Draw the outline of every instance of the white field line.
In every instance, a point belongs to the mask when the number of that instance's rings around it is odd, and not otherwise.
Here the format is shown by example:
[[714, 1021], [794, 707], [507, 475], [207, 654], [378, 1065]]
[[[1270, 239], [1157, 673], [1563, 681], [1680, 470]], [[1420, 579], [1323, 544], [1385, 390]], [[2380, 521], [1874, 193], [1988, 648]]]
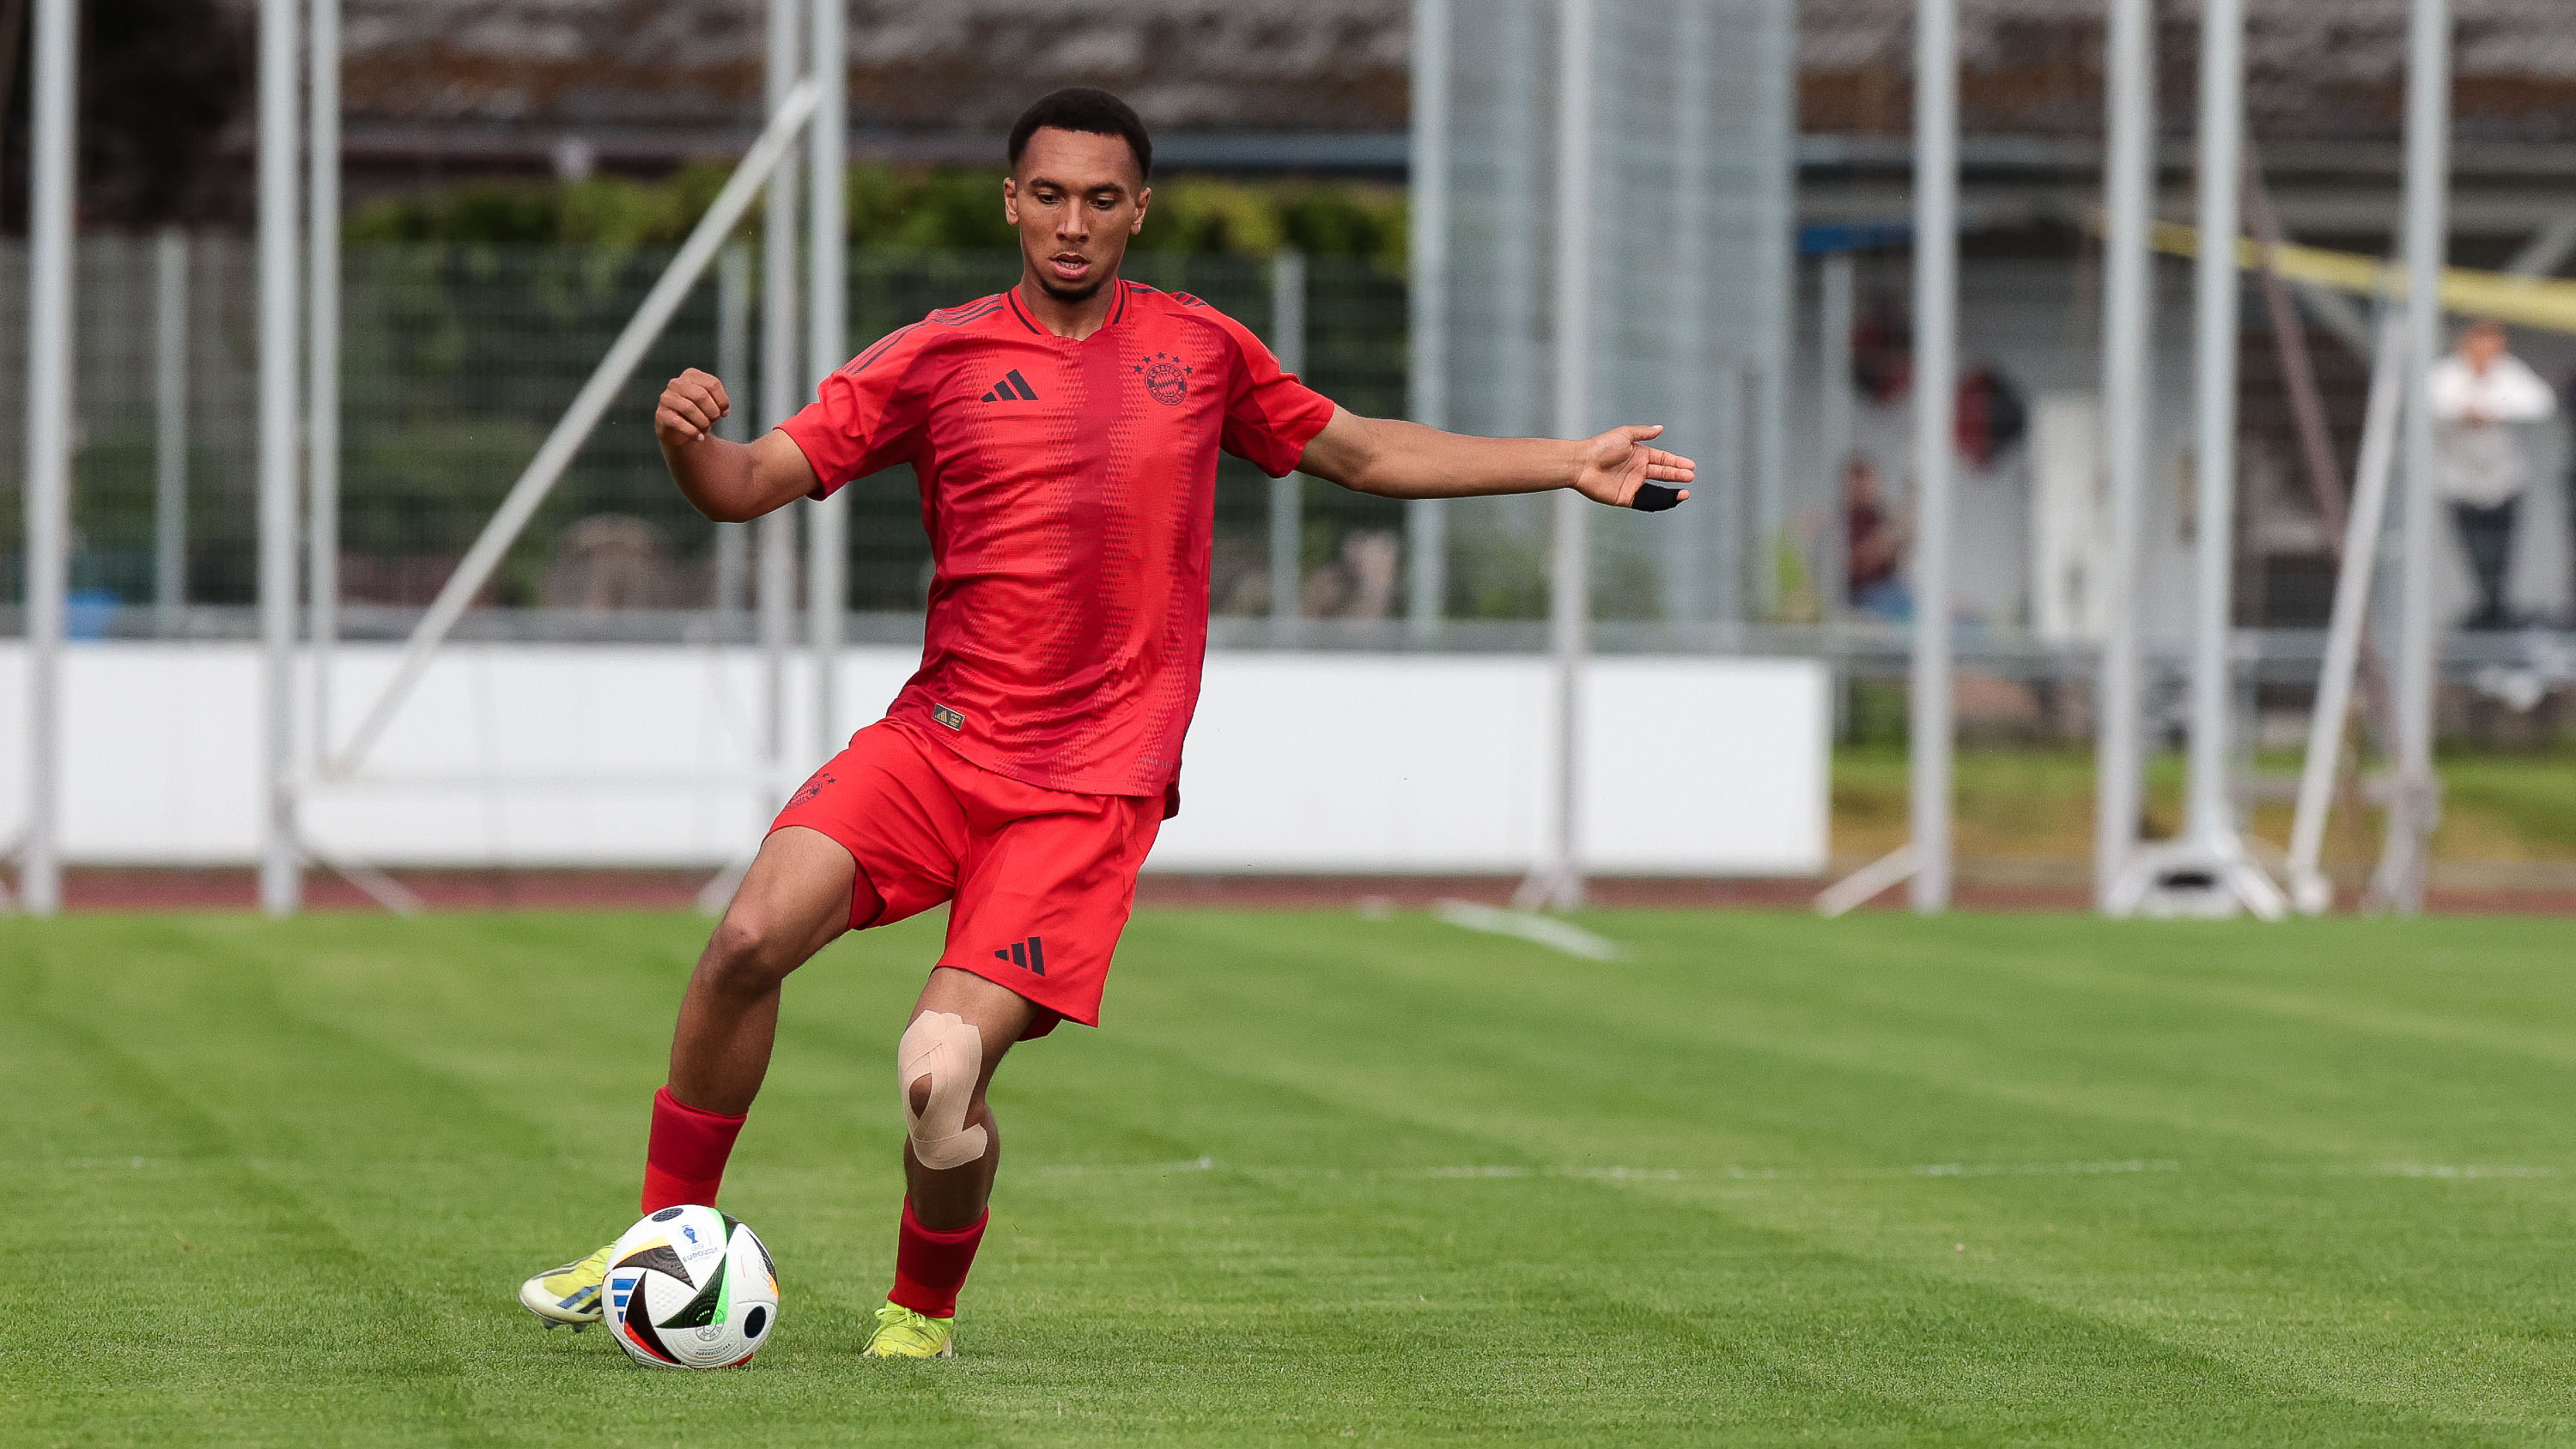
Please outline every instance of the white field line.
[[1598, 961], [1618, 960], [1621, 951], [1616, 943], [1555, 917], [1456, 899], [1443, 899], [1433, 902], [1429, 912], [1435, 919], [1466, 929], [1515, 937], [1573, 956]]
[[[2026, 1177], [2182, 1172], [2179, 1160], [2159, 1159], [2003, 1164], [1946, 1163], [1816, 1170], [1778, 1167], [1729, 1166], [1705, 1169], [1662, 1168], [1615, 1165], [1538, 1165], [1500, 1164], [1356, 1169], [1223, 1163], [1204, 1155], [1196, 1158], [1156, 1163], [1118, 1164], [1061, 1163], [1034, 1168], [1040, 1175], [1061, 1177], [1147, 1175], [1224, 1170], [1260, 1176], [1314, 1177], [1393, 1180], [1542, 1179], [1630, 1182], [1721, 1182], [1848, 1179]], [[2548, 1175], [2550, 1169], [2487, 1170], [2484, 1175]]]
[[2181, 1162], [2167, 1159], [2132, 1159], [2115, 1161], [2005, 1164], [1970, 1164], [1948, 1163], [1818, 1170], [1732, 1166], [1704, 1170], [1613, 1166], [1488, 1166], [1433, 1168], [1407, 1174], [1435, 1178], [1559, 1178], [1612, 1181], [1753, 1181], [1823, 1179], [1918, 1178], [2088, 1175], [2181, 1172]]
[[2458, 1165], [2383, 1163], [2368, 1168], [2369, 1175], [2414, 1178], [2449, 1179], [2546, 1178], [2559, 1175], [2559, 1169], [2544, 1166], [2490, 1165]]

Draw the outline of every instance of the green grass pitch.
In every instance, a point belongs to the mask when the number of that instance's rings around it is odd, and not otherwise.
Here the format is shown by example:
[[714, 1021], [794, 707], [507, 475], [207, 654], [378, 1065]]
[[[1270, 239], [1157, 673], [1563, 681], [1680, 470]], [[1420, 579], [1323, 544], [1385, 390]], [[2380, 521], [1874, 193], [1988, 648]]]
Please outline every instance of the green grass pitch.
[[0, 924], [0, 1444], [674, 1445], [1180, 1443], [2493, 1444], [2576, 1437], [2576, 1312], [2567, 1291], [2576, 1185], [2576, 924], [2514, 920], [2155, 926], [2060, 918], [1599, 914], [1628, 959], [1595, 964], [1416, 918], [1174, 911], [1132, 926], [1100, 1033], [1069, 1027], [1015, 1056], [995, 1093], [1007, 1154], [993, 1222], [950, 1364], [860, 1363], [863, 1317], [885, 1288], [899, 1185], [890, 1052], [940, 925], [925, 919], [837, 944], [791, 984], [775, 1070], [736, 1154], [726, 1205], [767, 1236], [784, 1277], [782, 1326], [753, 1368], [703, 1376], [633, 1370], [603, 1334], [542, 1333], [511, 1301], [521, 1274], [596, 1246], [631, 1218], [647, 1095], [661, 1079], [670, 1010], [706, 925], [692, 916], [102, 917]]

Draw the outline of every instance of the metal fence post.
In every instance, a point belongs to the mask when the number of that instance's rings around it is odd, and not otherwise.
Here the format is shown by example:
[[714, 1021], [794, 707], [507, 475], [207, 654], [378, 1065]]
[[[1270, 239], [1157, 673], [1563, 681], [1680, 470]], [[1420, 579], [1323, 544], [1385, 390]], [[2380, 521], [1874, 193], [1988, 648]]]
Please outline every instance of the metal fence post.
[[262, 0], [260, 16], [257, 165], [258, 181], [259, 424], [258, 435], [258, 607], [263, 653], [262, 838], [259, 893], [262, 910], [273, 916], [293, 915], [300, 903], [301, 872], [295, 837], [292, 743], [293, 667], [297, 601], [296, 516], [299, 326], [298, 289], [298, 0]]
[[1830, 621], [1843, 613], [1849, 598], [1849, 529], [1844, 497], [1844, 477], [1853, 448], [1854, 426], [1851, 336], [1855, 318], [1856, 264], [1851, 252], [1840, 251], [1827, 254], [1821, 261], [1817, 396], [1819, 445], [1819, 497], [1823, 522], [1816, 551], [1818, 604], [1821, 617]]
[[1756, 596], [1766, 617], [1776, 614], [1782, 599], [1778, 553], [1788, 528], [1787, 386], [1793, 353], [1792, 322], [1795, 282], [1796, 21], [1793, 0], [1774, 0], [1767, 8], [1774, 18], [1757, 32], [1764, 55], [1760, 71], [1769, 94], [1762, 109], [1764, 142], [1756, 150], [1773, 180], [1761, 188], [1763, 218], [1757, 236], [1755, 380], [1748, 406], [1757, 517], [1753, 544], [1758, 584]]
[[[1295, 641], [1300, 603], [1303, 475], [1293, 472], [1270, 481], [1268, 503], [1268, 551], [1271, 640], [1282, 647]], [[1275, 254], [1271, 270], [1272, 314], [1271, 345], [1281, 367], [1292, 374], [1305, 370], [1308, 288], [1306, 260], [1301, 252], [1289, 247]]]
[[308, 234], [309, 339], [306, 417], [308, 630], [311, 653], [312, 735], [307, 747], [318, 756], [329, 749], [330, 699], [339, 621], [341, 227], [340, 212], [340, 0], [311, 0], [309, 45]]
[[2229, 788], [2232, 672], [2227, 643], [2231, 624], [2240, 292], [2235, 247], [2239, 232], [2242, 108], [2242, 0], [2207, 0], [2203, 10], [2201, 123], [2197, 221], [2202, 239], [2195, 258], [2195, 334], [2197, 522], [2193, 646], [2189, 689], [2190, 728], [2184, 838], [2214, 844], [2234, 833], [2233, 804]]
[[2128, 865], [2141, 807], [2141, 645], [2135, 603], [2148, 451], [2152, 260], [2148, 236], [2154, 179], [2154, 0], [2113, 0], [2109, 22], [2104, 310], [2102, 373], [2104, 466], [2110, 510], [2109, 577], [2102, 581], [2102, 651], [2097, 700], [2095, 885], [2097, 908], [2108, 910]]
[[[747, 246], [738, 241], [727, 244], [719, 257], [716, 356], [716, 372], [729, 389], [745, 387], [749, 372], [751, 261]], [[715, 523], [709, 620], [714, 641], [719, 647], [729, 644], [737, 632], [748, 568], [748, 527], [738, 523]], [[718, 425], [719, 435], [736, 442], [748, 442], [752, 435], [748, 395], [743, 406], [736, 406]]]
[[[799, 171], [791, 154], [769, 177], [762, 240], [761, 286], [763, 290], [761, 408], [763, 425], [774, 426], [797, 412], [805, 391], [800, 380], [797, 271]], [[794, 628], [797, 510], [783, 507], [764, 516], [755, 524], [768, 779], [762, 789], [763, 811], [774, 810], [783, 798], [790, 743], [787, 707], [787, 672]], [[804, 41], [799, 0], [768, 0], [767, 105], [773, 119], [800, 78]]]
[[1909, 708], [1910, 832], [1916, 860], [1909, 898], [1918, 914], [1948, 910], [1952, 893], [1952, 702], [1950, 610], [1951, 598], [1952, 412], [1956, 367], [1957, 95], [1956, 0], [1921, 0], [1916, 23], [1914, 332], [1913, 439], [1918, 529], [1914, 555], [1914, 619]]
[[[1415, 0], [1412, 35], [1412, 148], [1409, 181], [1411, 269], [1409, 300], [1410, 410], [1415, 421], [1436, 428], [1446, 427], [1448, 213], [1450, 129], [1454, 101], [1450, 88], [1451, 17], [1449, 0]], [[1446, 515], [1440, 499], [1409, 499], [1405, 510], [1408, 634], [1419, 643], [1437, 635], [1446, 595]]]
[[[845, 186], [844, 153], [847, 132], [845, 0], [810, 0], [812, 78], [816, 89], [816, 110], [809, 136], [808, 345], [808, 395], [848, 359], [847, 340]], [[812, 659], [817, 754], [828, 757], [840, 744], [837, 666], [847, 611], [848, 494], [837, 491], [812, 509], [809, 537], [809, 643]]]
[[33, 21], [28, 365], [27, 388], [26, 607], [29, 686], [28, 820], [20, 882], [24, 908], [35, 915], [53, 915], [61, 906], [60, 841], [62, 694], [60, 686], [68, 560], [71, 427], [73, 232], [78, 23], [74, 0], [38, 0]]
[[[1555, 198], [1555, 431], [1562, 437], [1583, 438], [1591, 428], [1592, 258], [1593, 60], [1595, 21], [1593, 0], [1559, 0]], [[1556, 755], [1546, 862], [1522, 887], [1517, 905], [1576, 909], [1584, 904], [1585, 884], [1581, 853], [1582, 759], [1581, 696], [1589, 638], [1589, 501], [1570, 488], [1552, 494], [1551, 639], [1555, 664]]]
[[2407, 106], [2404, 246], [2408, 283], [2406, 303], [2408, 401], [2404, 411], [2404, 453], [2397, 694], [2397, 792], [2389, 814], [2388, 835], [2373, 894], [2402, 914], [2421, 911], [2429, 869], [2430, 836], [2438, 821], [2439, 787], [2432, 760], [2439, 644], [2434, 598], [2437, 574], [2435, 440], [2429, 380], [2442, 346], [2439, 280], [2446, 258], [2450, 65], [2448, 0], [2414, 0], [2411, 13]]
[[[1687, 4], [1677, 8], [1662, 63], [1669, 66], [1669, 100], [1674, 136], [1672, 161], [1673, 285], [1659, 329], [1669, 364], [1688, 376], [1707, 371], [1713, 346], [1708, 278], [1713, 201], [1710, 173], [1711, 53], [1715, 38], [1710, 4]], [[1695, 623], [1711, 616], [1709, 579], [1713, 573], [1711, 511], [1697, 503], [1684, 514], [1658, 521], [1653, 536], [1663, 614], [1673, 623]], [[1658, 411], [1640, 420], [1688, 427], [1688, 420]], [[1694, 491], [1700, 501], [1727, 496], [1725, 491], [1703, 487]], [[1735, 451], [1739, 433], [1728, 428], [1719, 434]], [[1658, 442], [1673, 447], [1680, 440], [1669, 435]], [[1704, 454], [1707, 450], [1694, 443], [1687, 450]], [[1616, 367], [1615, 358], [1603, 358], [1604, 366]], [[1623, 418], [1633, 405], [1622, 399]]]
[[155, 245], [155, 579], [156, 632], [165, 639], [182, 632], [187, 597], [189, 365], [190, 243], [186, 231], [172, 226], [158, 234]]

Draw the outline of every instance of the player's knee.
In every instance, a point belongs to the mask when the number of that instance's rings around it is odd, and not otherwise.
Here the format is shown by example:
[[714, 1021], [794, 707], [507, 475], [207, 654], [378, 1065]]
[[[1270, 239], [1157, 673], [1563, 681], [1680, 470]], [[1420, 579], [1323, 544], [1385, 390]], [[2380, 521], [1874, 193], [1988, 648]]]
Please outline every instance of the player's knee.
[[946, 1170], [964, 1166], [983, 1157], [990, 1137], [983, 1125], [970, 1122], [981, 1077], [982, 1043], [980, 1031], [955, 1013], [921, 1011], [902, 1037], [898, 1051], [898, 1078], [913, 1155], [925, 1169]]
[[716, 989], [729, 993], [757, 993], [773, 988], [802, 961], [789, 937], [751, 913], [731, 912], [718, 924], [700, 964], [700, 971]]

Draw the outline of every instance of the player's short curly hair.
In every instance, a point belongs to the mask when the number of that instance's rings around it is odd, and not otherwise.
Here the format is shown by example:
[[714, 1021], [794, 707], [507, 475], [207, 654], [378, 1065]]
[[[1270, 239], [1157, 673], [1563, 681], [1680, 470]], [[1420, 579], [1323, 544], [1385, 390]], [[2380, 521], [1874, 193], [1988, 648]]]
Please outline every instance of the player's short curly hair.
[[1151, 178], [1152, 144], [1140, 116], [1126, 102], [1109, 92], [1095, 87], [1073, 86], [1052, 91], [1031, 104], [1014, 123], [1009, 136], [1008, 161], [1015, 171], [1033, 134], [1042, 127], [1083, 133], [1124, 137], [1139, 163], [1140, 176]]

